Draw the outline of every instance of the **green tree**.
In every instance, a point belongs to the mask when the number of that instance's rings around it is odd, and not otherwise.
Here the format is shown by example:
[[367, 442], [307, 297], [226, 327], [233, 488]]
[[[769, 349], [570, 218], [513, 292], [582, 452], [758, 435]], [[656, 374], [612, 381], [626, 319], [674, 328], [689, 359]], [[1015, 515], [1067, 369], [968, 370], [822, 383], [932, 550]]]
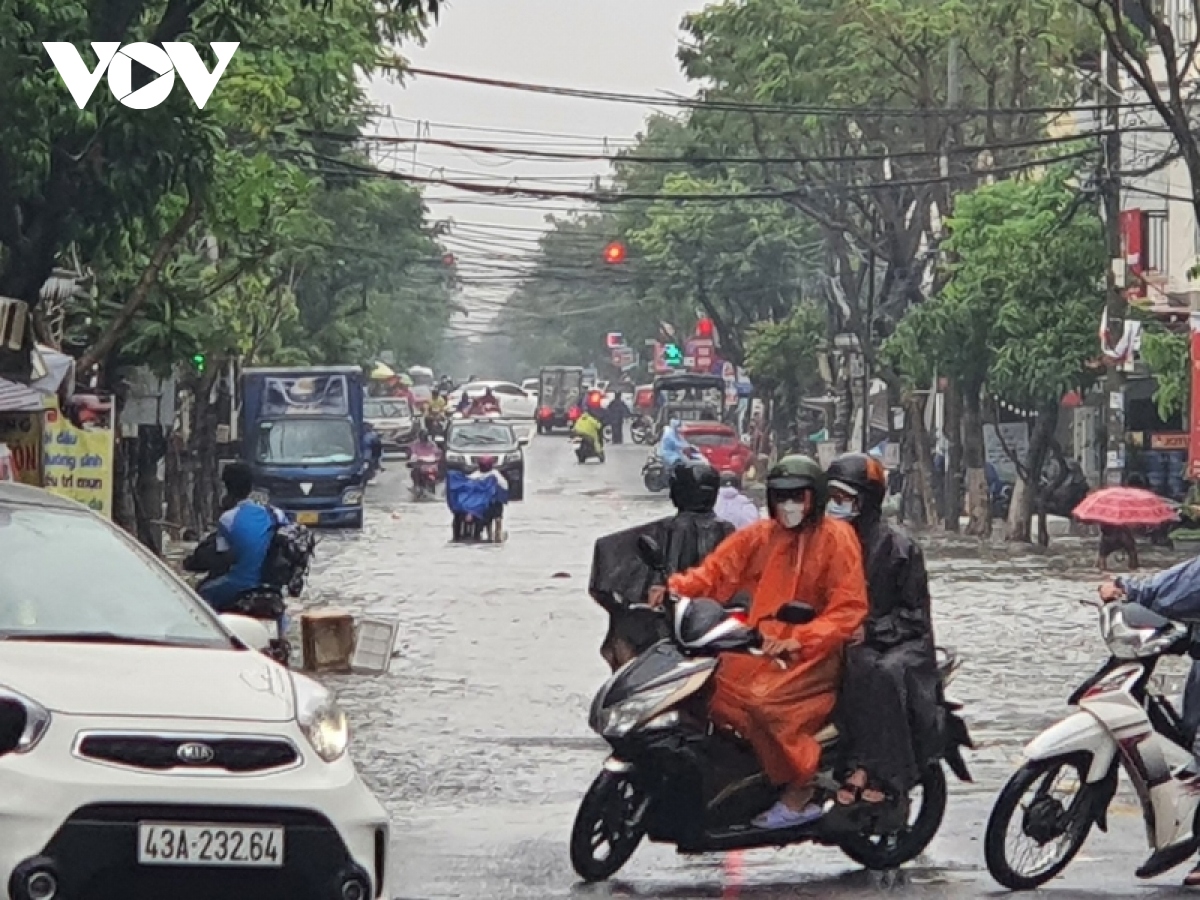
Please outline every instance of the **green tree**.
[[1152, 327], [1143, 332], [1140, 354], [1155, 377], [1157, 386], [1154, 397], [1160, 418], [1166, 420], [1185, 409], [1190, 399], [1190, 341], [1187, 333], [1177, 333]]
[[812, 304], [798, 303], [786, 318], [779, 322], [758, 322], [749, 327], [746, 340], [746, 368], [760, 394], [772, 404], [771, 416], [776, 438], [776, 446], [783, 446], [790, 437], [791, 426], [799, 422], [802, 398], [808, 393], [819, 389], [821, 382], [818, 357], [827, 343], [827, 324], [823, 309]]
[[[0, 190], [0, 294], [37, 305], [39, 291], [63, 251], [74, 242], [89, 261], [130, 229], [140, 229], [144, 247], [154, 247], [139, 283], [145, 296], [173, 248], [163, 241], [181, 241], [203, 209], [205, 194], [219, 172], [214, 163], [222, 150], [272, 138], [285, 145], [313, 107], [300, 98], [323, 100], [326, 125], [363, 113], [357, 73], [393, 61], [392, 45], [402, 37], [417, 35], [431, 6], [430, 0], [331, 0], [320, 5], [298, 0], [272, 3], [255, 0], [172, 2], [146, 0], [63, 3], [50, 0], [18, 0], [0, 7]], [[185, 37], [204, 49], [215, 39], [242, 43], [217, 91], [203, 110], [197, 110], [186, 92], [178, 89], [157, 109], [129, 110], [100, 87], [84, 109], [77, 108], [40, 43], [47, 35], [86, 48], [89, 41], [172, 41]], [[21, 374], [27, 371], [27, 352], [0, 358], [0, 369]], [[281, 101], [289, 108], [284, 115], [276, 114]]]
[[[1019, 475], [1006, 536], [1011, 540], [1028, 541], [1040, 477], [1055, 430], [1061, 398], [1068, 391], [1086, 386], [1094, 378], [1095, 324], [1102, 308], [1105, 254], [1102, 224], [1094, 203], [1084, 201], [1073, 186], [1070, 172], [1059, 168], [1042, 177], [1015, 179], [986, 186], [957, 199], [955, 216], [949, 221], [949, 248], [953, 255], [943, 292], [926, 302], [897, 333], [898, 355], [912, 365], [919, 340], [935, 365], [940, 363], [978, 378], [980, 363], [986, 363], [984, 386], [992, 395], [1037, 411], [1027, 458], [1018, 461]], [[980, 358], [968, 367], [963, 345]], [[982, 446], [982, 433], [970, 438], [969, 444]], [[983, 424], [967, 419], [973, 429]]]

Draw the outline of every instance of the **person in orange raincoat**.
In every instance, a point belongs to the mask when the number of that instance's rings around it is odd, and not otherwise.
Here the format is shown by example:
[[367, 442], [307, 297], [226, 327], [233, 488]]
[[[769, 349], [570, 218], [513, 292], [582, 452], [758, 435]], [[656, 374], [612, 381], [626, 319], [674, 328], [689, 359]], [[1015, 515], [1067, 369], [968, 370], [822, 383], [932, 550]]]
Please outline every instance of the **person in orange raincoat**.
[[[721, 543], [698, 567], [671, 577], [668, 589], [681, 596], [708, 597], [725, 603], [744, 590], [754, 596], [748, 620], [762, 632], [764, 656], [727, 653], [720, 662], [710, 712], [715, 724], [732, 728], [752, 744], [771, 782], [785, 787], [778, 802], [752, 823], [759, 828], [792, 828], [820, 818], [823, 809], [813, 802], [812, 780], [818, 769], [821, 750], [814, 736], [826, 723], [834, 710], [841, 673], [843, 647], [857, 634], [869, 611], [860, 543], [849, 524], [825, 517], [827, 494], [825, 473], [816, 461], [795, 455], [783, 458], [770, 472], [766, 483], [769, 518], [741, 530]], [[818, 616], [806, 626], [788, 625], [771, 618], [784, 604], [795, 601], [810, 604]]]

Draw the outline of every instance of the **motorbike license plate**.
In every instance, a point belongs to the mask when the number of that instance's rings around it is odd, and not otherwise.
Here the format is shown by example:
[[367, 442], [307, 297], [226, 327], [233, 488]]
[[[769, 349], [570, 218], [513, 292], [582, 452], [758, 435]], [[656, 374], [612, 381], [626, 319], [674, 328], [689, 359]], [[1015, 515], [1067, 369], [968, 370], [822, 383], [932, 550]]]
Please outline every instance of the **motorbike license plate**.
[[195, 823], [143, 822], [139, 824], [138, 863], [142, 865], [166, 865], [232, 867], [280, 868], [284, 865], [284, 828], [277, 826], [251, 826]]
[[296, 518], [297, 523], [303, 525], [314, 525], [319, 523], [319, 513], [315, 512], [298, 512]]

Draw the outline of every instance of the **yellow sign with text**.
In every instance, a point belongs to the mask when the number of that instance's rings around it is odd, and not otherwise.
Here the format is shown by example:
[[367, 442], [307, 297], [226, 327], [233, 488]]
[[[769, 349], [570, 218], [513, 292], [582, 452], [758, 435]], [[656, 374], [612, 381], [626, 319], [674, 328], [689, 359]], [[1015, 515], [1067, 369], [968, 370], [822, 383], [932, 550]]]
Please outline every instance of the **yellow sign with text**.
[[111, 519], [114, 472], [114, 434], [110, 423], [89, 425], [83, 429], [75, 427], [60, 411], [54, 398], [48, 399], [43, 434], [43, 465], [45, 488], [51, 492], [80, 502], [102, 515]]

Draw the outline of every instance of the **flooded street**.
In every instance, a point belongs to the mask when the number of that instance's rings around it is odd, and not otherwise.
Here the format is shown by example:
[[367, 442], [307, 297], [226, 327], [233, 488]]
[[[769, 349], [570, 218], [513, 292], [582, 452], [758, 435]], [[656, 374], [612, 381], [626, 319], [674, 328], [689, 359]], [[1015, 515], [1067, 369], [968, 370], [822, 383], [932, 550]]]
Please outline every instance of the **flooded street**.
[[[982, 832], [991, 802], [1016, 765], [1021, 745], [1065, 711], [1065, 698], [1104, 658], [1093, 611], [1077, 602], [1098, 580], [1082, 553], [981, 561], [977, 551], [929, 550], [939, 643], [959, 650], [965, 661], [950, 694], [966, 704], [966, 717], [980, 748], [968, 757], [976, 784], [952, 782], [948, 815], [927, 856], [892, 879], [865, 875], [833, 849], [805, 847], [730, 856], [680, 857], [669, 847], [645, 844], [613, 883], [579, 887], [567, 857], [567, 839], [576, 805], [605, 757], [605, 745], [586, 728], [587, 708], [608, 670], [597, 653], [607, 619], [585, 593], [594, 538], [669, 512], [669, 502], [646, 494], [638, 475], [647, 450], [637, 446], [611, 447], [607, 465], [578, 466], [562, 437], [536, 438], [527, 451], [527, 500], [510, 506], [507, 543], [498, 547], [451, 546], [449, 514], [441, 500], [417, 504], [409, 499], [405, 464], [395, 461], [373, 486], [365, 532], [325, 536], [305, 602], [400, 618], [399, 654], [386, 678], [332, 678], [357, 727], [353, 748], [364, 774], [393, 814], [395, 895], [403, 898], [704, 897], [868, 897], [890, 888], [912, 897], [974, 897], [999, 892], [982, 865]], [[1141, 814], [1125, 795], [1113, 806], [1109, 834], [1094, 833], [1075, 863], [1045, 891], [1053, 897], [1173, 895], [1186, 868], [1145, 885], [1132, 872], [1147, 854]]]

